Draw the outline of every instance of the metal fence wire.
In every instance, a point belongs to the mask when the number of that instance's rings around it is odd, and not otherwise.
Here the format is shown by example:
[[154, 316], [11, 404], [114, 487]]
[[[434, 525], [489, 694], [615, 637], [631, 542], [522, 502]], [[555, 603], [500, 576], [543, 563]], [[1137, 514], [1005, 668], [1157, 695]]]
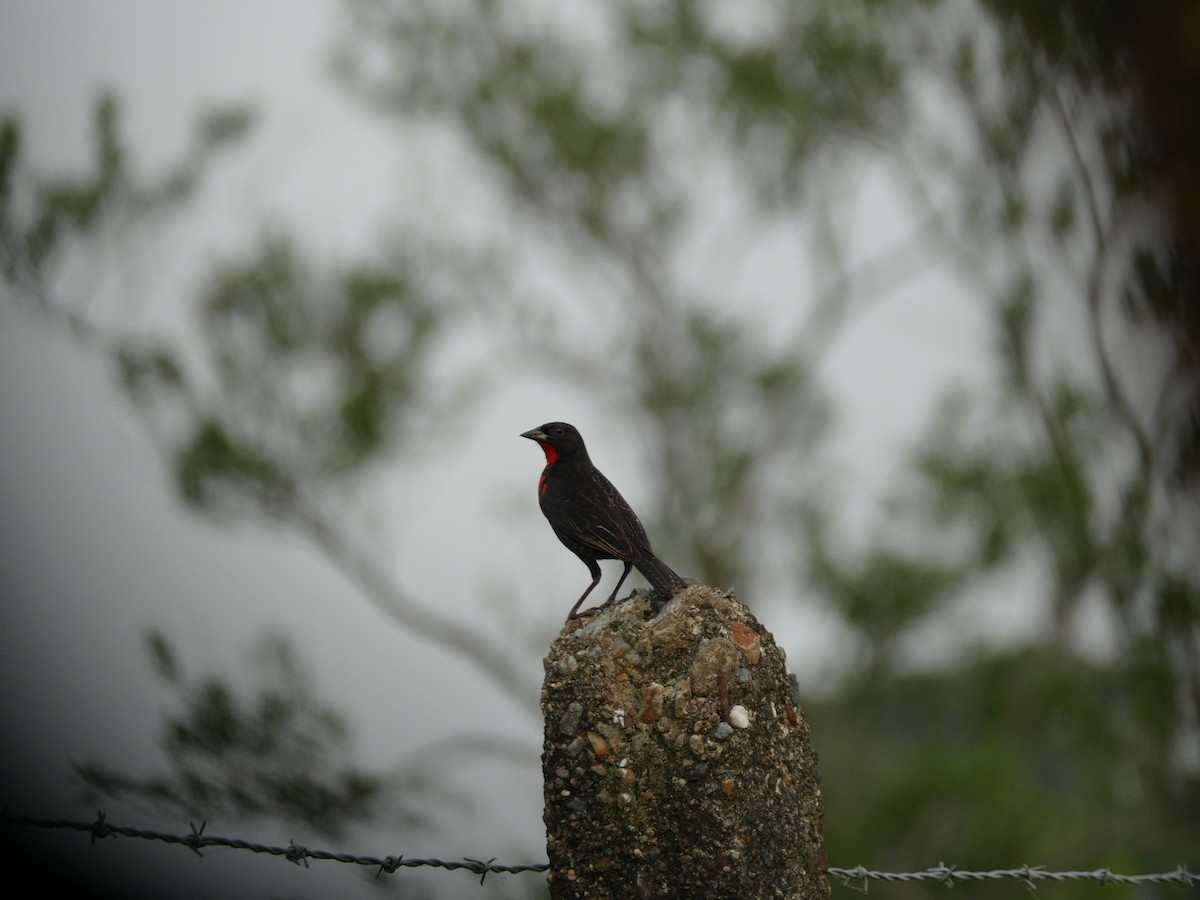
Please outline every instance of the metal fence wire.
[[[205, 822], [198, 827], [190, 823], [190, 832], [182, 835], [110, 824], [102, 811], [93, 822], [13, 816], [4, 811], [0, 818], [4, 824], [51, 829], [64, 829], [90, 833], [92, 842], [106, 838], [121, 836], [181, 845], [200, 855], [202, 849], [212, 847], [230, 848], [279, 857], [307, 867], [311, 859], [377, 868], [376, 877], [407, 867], [430, 867], [451, 870], [464, 869], [480, 876], [481, 885], [488, 874], [503, 873], [544, 872], [550, 868], [548, 863], [518, 864], [513, 865], [472, 858], [457, 860], [407, 857], [402, 854], [382, 857], [359, 855], [314, 849], [291, 842], [285, 847], [205, 834]], [[1040, 865], [985, 871], [966, 871], [940, 863], [937, 867], [913, 872], [882, 872], [859, 866], [852, 868], [829, 867], [825, 870], [828, 877], [865, 893], [870, 882], [934, 882], [950, 887], [963, 883], [991, 880], [1017, 880], [1033, 891], [1039, 882], [1091, 881], [1100, 884], [1174, 884], [1190, 888], [1200, 882], [1200, 876], [1181, 865], [1169, 873], [1119, 874], [1105, 868], [1088, 871], [1051, 871]]]

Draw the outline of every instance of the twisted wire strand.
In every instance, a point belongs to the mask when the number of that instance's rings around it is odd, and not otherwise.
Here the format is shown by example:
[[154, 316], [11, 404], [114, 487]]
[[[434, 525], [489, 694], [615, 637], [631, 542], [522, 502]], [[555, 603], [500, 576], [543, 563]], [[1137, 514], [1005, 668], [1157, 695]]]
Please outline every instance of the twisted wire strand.
[[[90, 833], [92, 842], [110, 837], [122, 836], [182, 845], [200, 855], [203, 848], [223, 847], [280, 857], [307, 868], [309, 860], [331, 861], [377, 868], [377, 876], [407, 867], [431, 867], [449, 870], [464, 869], [480, 876], [481, 883], [491, 873], [511, 874], [548, 871], [549, 863], [519, 864], [512, 865], [471, 858], [456, 860], [407, 857], [402, 854], [381, 857], [334, 852], [311, 848], [291, 842], [287, 847], [267, 845], [234, 838], [206, 835], [204, 821], [198, 827], [190, 822], [191, 831], [184, 835], [110, 824], [101, 810], [93, 822], [13, 816], [4, 811], [0, 818], [6, 824], [52, 829], [65, 829]], [[1177, 884], [1190, 888], [1200, 882], [1200, 876], [1181, 865], [1169, 872], [1134, 874], [1116, 873], [1106, 868], [1076, 871], [1051, 871], [1040, 865], [982, 871], [965, 871], [942, 863], [935, 867], [916, 872], [888, 872], [872, 870], [860, 865], [852, 868], [829, 867], [825, 871], [829, 878], [839, 880], [845, 885], [865, 892], [870, 881], [893, 882], [936, 882], [951, 888], [959, 883], [1008, 879], [1020, 881], [1034, 891], [1039, 881], [1091, 881], [1101, 884]]]
[[402, 867], [432, 867], [450, 870], [465, 869], [481, 876], [481, 881], [489, 873], [543, 872], [549, 868], [548, 863], [508, 865], [496, 862], [494, 858], [485, 861], [471, 858], [459, 860], [407, 857], [402, 854], [381, 857], [334, 852], [310, 848], [291, 841], [287, 847], [269, 845], [238, 839], [203, 834], [207, 823], [202, 822], [198, 827], [192, 822], [190, 834], [180, 835], [107, 823], [105, 812], [98, 812], [96, 821], [88, 822], [60, 819], [42, 819], [2, 814], [4, 823], [34, 827], [90, 832], [92, 843], [108, 837], [122, 836], [182, 845], [201, 855], [201, 849], [212, 847], [230, 848], [284, 858], [293, 863], [308, 866], [308, 860], [323, 860], [379, 868], [378, 874], [391, 873]]
[[1170, 872], [1135, 874], [1120, 874], [1107, 869], [1071, 871], [1052, 871], [1043, 866], [1031, 866], [983, 871], [965, 871], [943, 864], [922, 871], [901, 873], [870, 870], [860, 865], [849, 869], [831, 867], [826, 869], [826, 875], [865, 892], [868, 881], [874, 880], [886, 882], [937, 882], [951, 888], [960, 882], [1009, 879], [1022, 881], [1028, 889], [1035, 890], [1037, 881], [1092, 881], [1101, 884], [1130, 884], [1169, 883], [1192, 887], [1199, 877], [1182, 865]]

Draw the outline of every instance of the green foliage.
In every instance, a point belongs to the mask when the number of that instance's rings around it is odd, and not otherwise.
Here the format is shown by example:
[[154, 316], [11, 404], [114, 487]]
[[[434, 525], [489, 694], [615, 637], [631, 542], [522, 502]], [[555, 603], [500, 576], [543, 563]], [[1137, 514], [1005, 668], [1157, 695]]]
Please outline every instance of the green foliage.
[[97, 99], [93, 113], [93, 163], [88, 174], [42, 178], [23, 171], [21, 124], [16, 114], [6, 115], [0, 125], [0, 237], [7, 281], [17, 280], [28, 288], [38, 290], [44, 272], [64, 249], [69, 237], [87, 237], [112, 220], [170, 212], [191, 196], [202, 173], [210, 166], [215, 156], [243, 138], [252, 127], [253, 117], [246, 105], [215, 106], [199, 119], [190, 148], [168, 173], [156, 179], [136, 179], [129, 169], [129, 153], [120, 134], [120, 106], [115, 96], [106, 92]]
[[[696, 193], [681, 172], [680, 158], [692, 140], [728, 148], [746, 166], [739, 172], [767, 197], [798, 196], [823, 140], [839, 127], [874, 128], [874, 120], [892, 113], [890, 69], [865, 36], [867, 14], [838, 14], [781, 6], [786, 32], [822, 58], [817, 66], [768, 34], [744, 46], [729, 40], [720, 24], [688, 4], [611, 6], [600, 11], [609, 40], [594, 40], [493, 3], [395, 5], [362, 0], [350, 4], [355, 30], [339, 56], [345, 82], [391, 115], [431, 117], [458, 129], [535, 231], [544, 257], [584, 255], [596, 270], [613, 272], [622, 323], [620, 339], [596, 354], [581, 354], [551, 330], [524, 355], [548, 362], [554, 377], [602, 392], [652, 430], [655, 452], [648, 455], [659, 518], [670, 527], [651, 526], [672, 558], [687, 558], [692, 574], [714, 583], [753, 589], [755, 531], [727, 524], [780, 522], [805, 486], [787, 474], [819, 442], [829, 420], [828, 405], [795, 342], [778, 342], [727, 310], [729, 300], [682, 290], [665, 276], [666, 262], [684, 239]], [[497, 316], [498, 327], [515, 331], [507, 305]], [[682, 126], [681, 112], [695, 114], [698, 134]], [[780, 110], [790, 102], [793, 113], [781, 121]], [[781, 491], [779, 478], [797, 483]]]
[[140, 403], [151, 403], [158, 389], [173, 393], [184, 389], [184, 373], [169, 346], [130, 341], [122, 343], [115, 348], [114, 356], [121, 386], [134, 401]]
[[[230, 397], [251, 396], [261, 417], [281, 408], [292, 413], [296, 423], [279, 429], [301, 435], [314, 458], [308, 465], [326, 472], [342, 472], [372, 459], [393, 444], [406, 413], [418, 404], [426, 384], [424, 373], [429, 355], [450, 308], [447, 301], [423, 290], [402, 258], [385, 267], [362, 265], [328, 277], [303, 264], [292, 245], [269, 238], [255, 258], [217, 274], [202, 303], [202, 314], [211, 338], [216, 367]], [[316, 386], [312, 400], [291, 385], [305, 368], [328, 371], [330, 384]]]
[[[160, 678], [176, 694], [179, 711], [165, 717], [161, 744], [172, 770], [163, 776], [131, 777], [94, 762], [77, 764], [74, 770], [91, 792], [100, 796], [153, 803], [157, 807], [172, 807], [200, 819], [220, 814], [246, 816], [272, 815], [305, 825], [322, 834], [336, 835], [349, 826], [387, 813], [411, 824], [424, 818], [415, 806], [399, 805], [395, 793], [400, 783], [387, 775], [369, 773], [348, 763], [350, 748], [346, 725], [338, 712], [317, 699], [291, 645], [278, 636], [266, 636], [253, 652], [261, 672], [259, 684], [248, 686], [243, 679], [220, 677], [189, 677], [179, 663], [173, 648], [163, 633], [155, 631], [146, 635], [147, 646]], [[420, 790], [421, 784], [415, 782], [406, 787]]]
[[[631, 345], [640, 393], [635, 402], [663, 432], [660, 450], [650, 462], [652, 477], [659, 483], [658, 523], [652, 531], [665, 535], [661, 545], [693, 561], [707, 583], [739, 586], [753, 583], [756, 531], [727, 526], [731, 522], [760, 522], [783, 518], [802, 482], [789, 491], [771, 487], [777, 478], [791, 478], [790, 465], [821, 440], [829, 424], [829, 407], [821, 392], [794, 358], [792, 349], [774, 350], [759, 335], [732, 318], [712, 316], [701, 309], [679, 309], [679, 332], [669, 338], [656, 329], [639, 330]], [[673, 523], [688, 522], [688, 528], [673, 527]]]
[[95, 225], [106, 202], [110, 202], [123, 188], [125, 153], [116, 133], [118, 108], [114, 98], [106, 95], [98, 101], [94, 116], [95, 170], [90, 176], [77, 179], [62, 179], [44, 183], [37, 188], [36, 202], [38, 211], [31, 226], [24, 235], [24, 249], [33, 270], [38, 270], [60, 243], [66, 231], [86, 232]]
[[16, 167], [19, 159], [20, 141], [20, 126], [15, 116], [7, 115], [0, 122], [0, 209], [8, 211], [11, 200]]
[[271, 510], [287, 503], [294, 495], [294, 483], [263, 451], [237, 442], [215, 421], [198, 422], [196, 433], [176, 457], [176, 477], [180, 493], [185, 502], [196, 507], [212, 506], [216, 501], [215, 492], [221, 488], [228, 488], [241, 497], [249, 496], [264, 509]]
[[[146, 411], [182, 406], [192, 418], [175, 426], [175, 470], [182, 500], [195, 507], [214, 511], [230, 504], [279, 516], [300, 500], [296, 486], [304, 476], [335, 476], [375, 460], [396, 444], [402, 415], [416, 405], [431, 344], [451, 303], [421, 292], [400, 254], [384, 265], [364, 264], [329, 274], [302, 260], [287, 239], [270, 236], [253, 260], [229, 265], [216, 274], [202, 306], [218, 393], [204, 397], [198, 385], [204, 376], [185, 364], [181, 350], [163, 339], [118, 333], [109, 346], [121, 384]], [[245, 136], [253, 121], [246, 106], [213, 107], [198, 116], [190, 149], [159, 178], [143, 178], [132, 171], [119, 128], [119, 103], [106, 94], [96, 102], [93, 127], [94, 161], [88, 174], [46, 178], [24, 170], [19, 119], [8, 115], [0, 128], [0, 240], [7, 283], [83, 334], [94, 326], [48, 294], [43, 283], [72, 238], [84, 239], [117, 222], [144, 224], [188, 200], [215, 154]], [[301, 396], [301, 369], [323, 365], [330, 373], [329, 384], [314, 398]]]
[[1058, 78], [1069, 79], [1086, 88], [1110, 87], [1119, 91], [1126, 89], [1130, 56], [1128, 31], [1132, 24], [1132, 8], [1126, 0], [1074, 0], [1046, 5], [1032, 0], [985, 0], [984, 5], [990, 12], [994, 23], [1005, 31], [1010, 46], [1030, 49], [1050, 66]]
[[627, 36], [632, 62], [646, 77], [637, 92], [665, 105], [684, 95], [715, 126], [736, 153], [760, 200], [769, 205], [795, 203], [810, 173], [807, 167], [817, 150], [844, 130], [871, 134], [898, 120], [901, 97], [896, 63], [888, 43], [880, 38], [877, 24], [889, 18], [888, 4], [779, 5], [766, 14], [777, 21], [760, 24], [750, 36], [737, 32], [695, 3], [629, 5], [623, 9], [617, 26]]
[[[208, 508], [218, 497], [208, 489], [221, 484], [272, 514], [296, 498], [299, 483], [315, 485], [355, 475], [402, 444], [426, 408], [442, 396], [427, 376], [430, 357], [454, 309], [455, 301], [429, 290], [401, 253], [384, 264], [361, 264], [329, 272], [313, 266], [287, 239], [271, 235], [247, 259], [221, 267], [212, 275], [199, 305], [218, 393], [179, 450], [177, 469], [182, 495], [189, 503]], [[165, 368], [169, 384], [177, 365]]]
[[[1033, 647], [1005, 654], [985, 653], [950, 679], [939, 673], [862, 681], [835, 702], [805, 705], [816, 734], [826, 734], [821, 761], [828, 800], [838, 812], [825, 816], [826, 851], [833, 858], [871, 859], [874, 867], [907, 870], [914, 860], [950, 860], [963, 869], [990, 869], [1000, 860], [1035, 858], [1067, 867], [1089, 867], [1099, 860], [1114, 866], [1160, 863], [1171, 854], [1160, 843], [1174, 801], [1145, 793], [1156, 788], [1140, 780], [1129, 747], [1120, 677], [1104, 664], [1088, 664], [1046, 648]], [[976, 885], [970, 890], [983, 896], [1011, 896], [1012, 886]], [[1094, 896], [1095, 887], [1055, 888], [1068, 896]], [[897, 896], [925, 895], [931, 888], [897, 888]]]

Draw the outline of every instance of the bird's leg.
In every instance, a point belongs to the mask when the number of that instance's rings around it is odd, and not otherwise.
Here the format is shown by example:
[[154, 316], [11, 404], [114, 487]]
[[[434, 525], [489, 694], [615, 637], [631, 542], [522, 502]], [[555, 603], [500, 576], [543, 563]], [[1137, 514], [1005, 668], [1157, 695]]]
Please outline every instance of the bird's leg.
[[606, 607], [614, 603], [615, 600], [622, 584], [630, 572], [632, 566], [631, 562], [626, 561], [624, 564], [624, 570], [621, 576], [608, 599], [604, 603], [601, 608]]
[[593, 576], [593, 580], [577, 601], [570, 611], [567, 618], [568, 621], [575, 618], [579, 617], [578, 609], [590, 592], [594, 589], [601, 579], [601, 570], [597, 562], [593, 560], [584, 560]]

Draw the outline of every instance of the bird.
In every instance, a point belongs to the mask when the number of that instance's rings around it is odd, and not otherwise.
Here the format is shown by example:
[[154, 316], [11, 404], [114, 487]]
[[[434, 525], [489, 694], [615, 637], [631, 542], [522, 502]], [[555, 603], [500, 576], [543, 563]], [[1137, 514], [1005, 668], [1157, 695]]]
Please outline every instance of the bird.
[[611, 595], [597, 610], [612, 604], [631, 568], [635, 566], [655, 590], [668, 596], [688, 586], [688, 582], [654, 555], [646, 532], [639, 518], [614, 486], [592, 463], [582, 437], [576, 428], [564, 422], [550, 422], [525, 432], [519, 436], [538, 442], [545, 454], [546, 464], [538, 482], [538, 498], [540, 507], [560, 541], [588, 567], [593, 580], [569, 611], [567, 622], [584, 614], [577, 611], [602, 578], [598, 560], [622, 560], [625, 568]]

